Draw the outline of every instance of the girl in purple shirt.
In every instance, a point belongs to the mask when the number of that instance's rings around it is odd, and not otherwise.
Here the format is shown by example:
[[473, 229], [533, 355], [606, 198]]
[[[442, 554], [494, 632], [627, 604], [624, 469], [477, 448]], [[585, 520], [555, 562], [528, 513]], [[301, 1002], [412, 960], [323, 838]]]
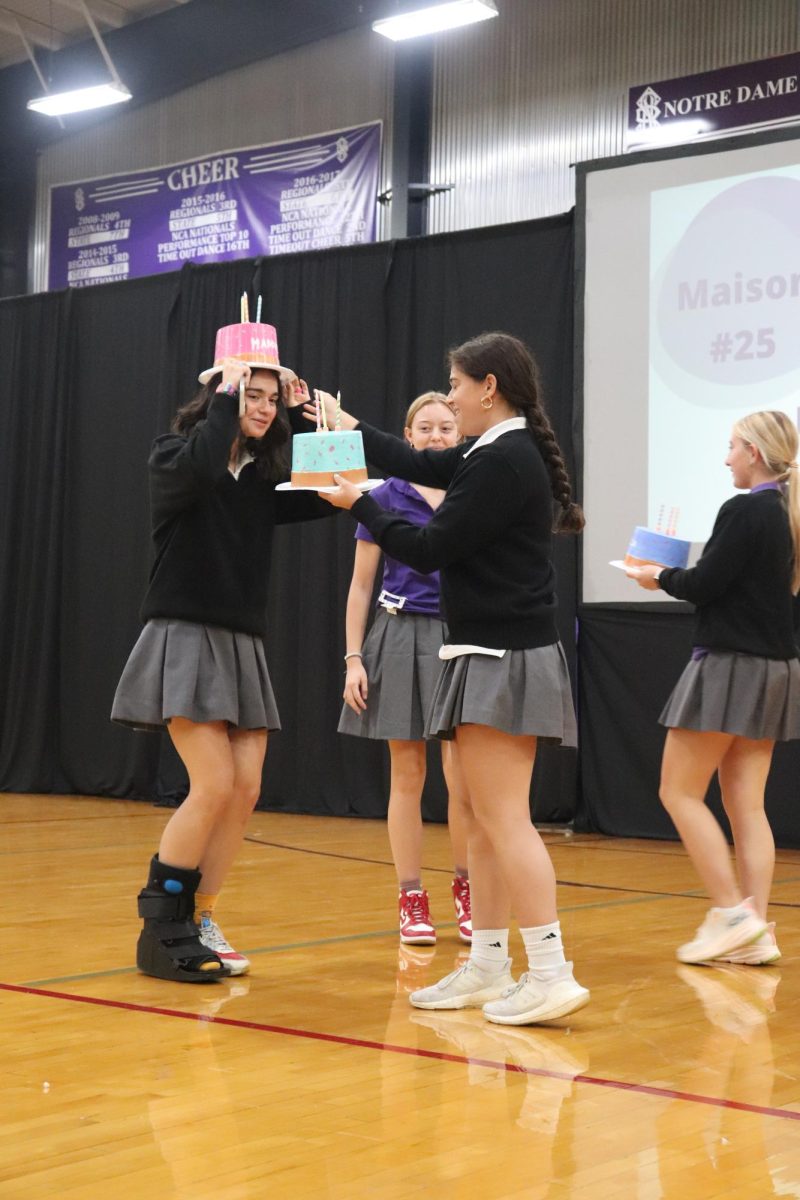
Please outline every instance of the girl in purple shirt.
[[[423, 575], [397, 560], [385, 557], [377, 614], [365, 641], [364, 636], [382, 552], [366, 528], [359, 524], [353, 573], [346, 610], [346, 676], [339, 732], [388, 741], [391, 763], [388, 827], [392, 855], [398, 877], [400, 938], [404, 944], [435, 945], [436, 931], [431, 917], [428, 894], [421, 882], [422, 836], [421, 798], [426, 772], [426, 746], [423, 737], [424, 722], [440, 667], [437, 652], [447, 637], [440, 612], [438, 571]], [[448, 789], [448, 818], [454, 862], [452, 890], [461, 940], [471, 940], [471, 912], [460, 782], [452, 743], [442, 742], [442, 765]], [[429, 391], [416, 398], [406, 413], [405, 439], [415, 449], [447, 449], [461, 440], [457, 422], [444, 394]], [[373, 492], [381, 506], [420, 526], [426, 525], [444, 497], [444, 492], [391, 478]]]

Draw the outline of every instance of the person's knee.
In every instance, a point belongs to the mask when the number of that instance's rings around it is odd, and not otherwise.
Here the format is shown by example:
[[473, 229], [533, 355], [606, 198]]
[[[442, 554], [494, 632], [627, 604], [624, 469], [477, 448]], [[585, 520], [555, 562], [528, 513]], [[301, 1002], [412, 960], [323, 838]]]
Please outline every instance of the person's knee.
[[222, 811], [230, 802], [234, 787], [234, 781], [232, 773], [221, 771], [204, 777], [202, 781], [192, 784], [189, 796], [193, 805], [211, 814], [215, 815]]
[[659, 787], [659, 799], [662, 806], [670, 815], [680, 803], [680, 797], [676, 789], [667, 780], [661, 779]]
[[392, 750], [391, 763], [391, 780], [392, 790], [407, 793], [419, 793], [424, 785], [426, 774], [426, 763], [424, 749], [421, 754], [415, 746], [414, 749]]
[[232, 808], [240, 819], [246, 822], [259, 800], [261, 791], [261, 783], [260, 779], [237, 779], [233, 791], [233, 801]]
[[497, 806], [487, 803], [476, 802], [472, 808], [474, 827], [477, 835], [483, 838], [491, 846], [505, 842], [517, 832], [519, 828], [517, 821], [501, 806]]

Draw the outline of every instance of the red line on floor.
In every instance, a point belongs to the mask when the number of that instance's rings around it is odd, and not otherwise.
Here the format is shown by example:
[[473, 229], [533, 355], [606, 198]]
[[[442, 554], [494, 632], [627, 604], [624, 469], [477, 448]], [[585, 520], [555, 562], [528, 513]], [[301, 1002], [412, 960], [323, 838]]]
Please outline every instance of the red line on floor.
[[60, 992], [47, 989], [0, 982], [0, 990], [10, 992], [101, 1006], [145, 1014], [158, 1015], [299, 1038], [465, 1065], [477, 1065], [525, 1075], [568, 1080], [578, 1083], [716, 1107], [790, 1120], [800, 1121], [800, 1111], [775, 1108], [655, 1086], [540, 1068], [527, 1067], [519, 1064], [458, 1055], [310, 1030], [305, 1030], [238, 1019], [204, 1015], [153, 1006]]

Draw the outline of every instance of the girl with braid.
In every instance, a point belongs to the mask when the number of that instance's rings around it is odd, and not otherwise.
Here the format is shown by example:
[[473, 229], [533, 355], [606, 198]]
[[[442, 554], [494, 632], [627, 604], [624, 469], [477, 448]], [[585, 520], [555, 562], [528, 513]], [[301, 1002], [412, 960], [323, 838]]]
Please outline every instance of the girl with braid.
[[[530, 785], [538, 741], [575, 746], [576, 728], [567, 667], [557, 632], [552, 532], [577, 533], [584, 524], [582, 510], [573, 502], [568, 475], [543, 405], [537, 365], [524, 343], [506, 333], [486, 333], [449, 352], [451, 401], [459, 411], [466, 442], [449, 450], [416, 451], [395, 438], [345, 415], [343, 427], [362, 431], [367, 459], [392, 476], [446, 491], [445, 499], [422, 528], [387, 510], [344, 480], [325, 500], [352, 512], [386, 554], [422, 572], [440, 571], [443, 609], [451, 640], [439, 651], [443, 664], [426, 723], [426, 736], [455, 740], [467, 795], [469, 868], [474, 932], [468, 961], [437, 983], [410, 994], [411, 1004], [422, 1009], [481, 1008], [488, 1021], [512, 1025], [537, 1023], [565, 1016], [587, 1004], [590, 993], [576, 981], [565, 957], [556, 907], [556, 883], [551, 859], [530, 817]], [[518, 921], [528, 956], [528, 970], [515, 983], [507, 950], [511, 913]]]

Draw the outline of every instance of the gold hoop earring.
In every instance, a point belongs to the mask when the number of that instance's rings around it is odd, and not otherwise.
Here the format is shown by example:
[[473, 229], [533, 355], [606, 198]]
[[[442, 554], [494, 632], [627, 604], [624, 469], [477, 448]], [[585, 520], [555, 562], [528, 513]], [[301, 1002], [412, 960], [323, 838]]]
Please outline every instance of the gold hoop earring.
[[480, 406], [486, 411], [490, 410], [493, 406], [493, 398], [490, 396], [484, 396], [480, 402]]

